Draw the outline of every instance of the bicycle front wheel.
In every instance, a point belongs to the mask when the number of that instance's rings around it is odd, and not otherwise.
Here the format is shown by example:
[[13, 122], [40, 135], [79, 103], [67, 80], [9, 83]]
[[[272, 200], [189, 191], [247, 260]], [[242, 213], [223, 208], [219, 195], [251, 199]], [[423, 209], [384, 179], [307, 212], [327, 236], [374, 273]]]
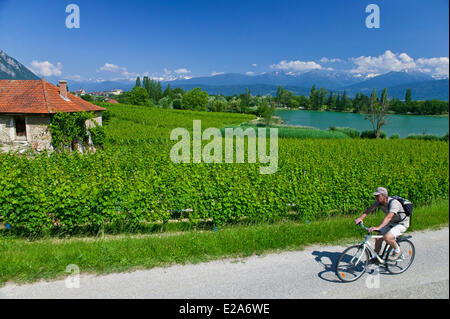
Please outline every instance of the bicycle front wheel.
[[398, 274], [402, 273], [408, 269], [411, 265], [414, 259], [415, 255], [415, 248], [412, 242], [408, 240], [402, 240], [397, 242], [403, 255], [398, 260], [394, 261], [390, 260], [392, 254], [394, 254], [394, 250], [390, 247], [387, 254], [386, 267], [389, 272], [393, 274]]
[[365, 272], [367, 268], [370, 259], [368, 251], [364, 247], [363, 245], [356, 245], [348, 248], [340, 255], [336, 263], [335, 270], [336, 275], [341, 281], [346, 282], [351, 282], [356, 280], [360, 278]]

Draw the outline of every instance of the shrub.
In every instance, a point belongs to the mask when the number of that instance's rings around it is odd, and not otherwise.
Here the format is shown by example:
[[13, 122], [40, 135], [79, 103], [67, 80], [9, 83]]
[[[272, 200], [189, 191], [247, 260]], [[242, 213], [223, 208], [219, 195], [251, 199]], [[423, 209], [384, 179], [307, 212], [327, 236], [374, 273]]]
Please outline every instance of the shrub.
[[407, 137], [407, 139], [425, 140], [441, 140], [442, 138], [438, 136], [430, 134], [409, 134]]
[[182, 99], [174, 99], [172, 103], [174, 109], [183, 109], [182, 103]]
[[399, 139], [400, 137], [400, 135], [398, 134], [394, 134], [390, 136], [390, 139]]
[[105, 142], [105, 138], [106, 136], [104, 127], [95, 123], [95, 126], [90, 128], [89, 131], [89, 132], [91, 135], [92, 141], [95, 146], [103, 146]]
[[102, 112], [102, 122], [103, 124], [107, 124], [110, 120], [113, 114], [112, 113], [110, 110], [106, 109], [106, 110]]
[[[374, 139], [376, 138], [376, 134], [375, 131], [371, 130], [366, 130], [368, 131], [363, 131], [360, 136], [361, 138], [370, 139]], [[386, 138], [387, 135], [386, 132], [382, 131], [380, 133], [380, 138], [382, 139]]]
[[56, 149], [73, 148], [73, 143], [76, 141], [86, 141], [88, 134], [86, 127], [86, 121], [93, 118], [93, 114], [86, 112], [77, 112], [71, 113], [57, 112], [52, 118], [49, 127], [52, 138], [52, 144]]

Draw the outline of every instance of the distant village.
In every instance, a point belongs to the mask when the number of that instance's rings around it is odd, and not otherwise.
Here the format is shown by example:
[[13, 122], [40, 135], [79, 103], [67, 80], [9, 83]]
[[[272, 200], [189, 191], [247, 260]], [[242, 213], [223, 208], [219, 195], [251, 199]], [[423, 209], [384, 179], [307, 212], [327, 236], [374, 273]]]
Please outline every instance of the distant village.
[[118, 104], [119, 102], [115, 99], [113, 97], [117, 96], [123, 93], [123, 89], [113, 89], [109, 91], [102, 91], [88, 92], [82, 89], [80, 89], [72, 93], [75, 95], [83, 98], [83, 96], [88, 96], [95, 97], [105, 102]]

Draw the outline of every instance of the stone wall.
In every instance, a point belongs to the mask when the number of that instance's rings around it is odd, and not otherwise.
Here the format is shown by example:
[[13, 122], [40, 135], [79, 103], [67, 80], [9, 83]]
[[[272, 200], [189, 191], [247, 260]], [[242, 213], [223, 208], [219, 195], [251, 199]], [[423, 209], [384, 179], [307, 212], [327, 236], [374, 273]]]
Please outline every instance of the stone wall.
[[27, 140], [30, 146], [38, 151], [41, 151], [45, 149], [52, 149], [51, 141], [51, 137], [50, 130], [48, 126], [50, 123], [50, 117], [47, 115], [44, 116], [38, 115], [35, 116], [31, 115], [30, 116], [26, 116], [26, 120]]
[[16, 132], [13, 115], [0, 115], [0, 144], [11, 145], [19, 143], [23, 146], [31, 147], [39, 151], [46, 149], [52, 149], [51, 142], [51, 134], [48, 126], [50, 123], [50, 117], [47, 115], [25, 115], [26, 137], [19, 138], [16, 136]]
[[14, 127], [14, 123], [10, 121], [12, 121], [12, 117], [10, 116], [0, 115], [0, 144], [8, 144], [12, 143], [13, 140], [15, 135]]
[[95, 126], [94, 121], [101, 126], [102, 126], [102, 113], [100, 112], [95, 112], [94, 114], [94, 118], [91, 120], [86, 121], [86, 125], [87, 129], [91, 128], [91, 127]]

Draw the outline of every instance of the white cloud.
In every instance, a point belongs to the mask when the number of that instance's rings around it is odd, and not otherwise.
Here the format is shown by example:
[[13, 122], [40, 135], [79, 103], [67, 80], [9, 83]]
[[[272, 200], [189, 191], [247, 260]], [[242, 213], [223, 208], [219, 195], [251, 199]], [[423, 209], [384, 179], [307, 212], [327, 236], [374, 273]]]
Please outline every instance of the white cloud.
[[223, 72], [218, 72], [214, 71], [210, 74], [213, 76], [217, 75], [226, 74]]
[[82, 75], [74, 74], [76, 75], [65, 76], [64, 79], [71, 80], [79, 82], [84, 80], [84, 77], [80, 76]]
[[182, 74], [191, 73], [191, 71], [190, 71], [185, 68], [181, 68], [174, 71], [176, 74]]
[[294, 71], [299, 72], [312, 70], [317, 69], [322, 69], [321, 65], [315, 62], [311, 61], [306, 61], [308, 62], [296, 60], [297, 61], [288, 61], [284, 60], [277, 64], [275, 64], [270, 66], [270, 68], [274, 69], [278, 69], [288, 71]]
[[366, 79], [375, 77], [381, 74], [377, 73], [368, 73], [370, 74], [366, 74], [365, 77]]
[[36, 60], [32, 60], [30, 68], [31, 70], [39, 75], [46, 76], [61, 76], [63, 67], [61, 63], [59, 62], [55, 65], [47, 61], [40, 62]]
[[[119, 74], [123, 77], [129, 79], [131, 79], [136, 77], [140, 74], [133, 72], [129, 72], [126, 67], [121, 67], [117, 65], [109, 63], [105, 63], [97, 72], [103, 71], [104, 72], [118, 73]], [[122, 78], [118, 78], [115, 80], [120, 79]]]
[[329, 58], [324, 57], [319, 60], [319, 61], [323, 63], [333, 63], [342, 62], [342, 60], [338, 58], [333, 58], [329, 59]]
[[368, 56], [362, 56], [355, 58], [350, 58], [351, 61], [356, 64], [356, 68], [350, 70], [351, 73], [365, 74], [376, 73], [386, 73], [392, 71], [399, 71], [412, 70], [416, 69], [416, 64], [413, 59], [406, 54], [407, 53], [396, 54], [390, 51], [391, 50], [386, 50], [383, 54], [376, 57]]
[[257, 64], [252, 64], [253, 67], [257, 67]]
[[415, 59], [404, 53], [397, 54], [387, 49], [383, 54], [374, 57], [370, 56], [362, 56], [355, 58], [350, 58], [350, 61], [356, 64], [356, 68], [351, 69], [350, 72], [368, 77], [385, 73], [392, 71], [412, 71], [429, 73], [432, 76], [436, 78], [444, 78], [449, 76], [449, 57], [421, 58]]
[[124, 68], [122, 68], [117, 65], [112, 64], [108, 63], [105, 63], [105, 65], [101, 67], [100, 68], [98, 71], [113, 72], [119, 72], [123, 69], [127, 70]]
[[449, 76], [449, 58], [447, 57], [441, 57], [437, 58], [419, 58], [416, 62], [418, 66], [422, 72], [432, 73], [432, 76], [436, 78], [448, 78]]
[[172, 71], [166, 68], [164, 68], [164, 74], [161, 74], [157, 72], [155, 72], [150, 75], [149, 76], [148, 72], [143, 74], [151, 79], [158, 81], [170, 81], [182, 79], [190, 79], [194, 76], [186, 75], [187, 73], [191, 73], [191, 71], [184, 68], [179, 69]]
[[254, 75], [254, 72], [250, 71], [249, 71], [244, 74], [248, 75]]

